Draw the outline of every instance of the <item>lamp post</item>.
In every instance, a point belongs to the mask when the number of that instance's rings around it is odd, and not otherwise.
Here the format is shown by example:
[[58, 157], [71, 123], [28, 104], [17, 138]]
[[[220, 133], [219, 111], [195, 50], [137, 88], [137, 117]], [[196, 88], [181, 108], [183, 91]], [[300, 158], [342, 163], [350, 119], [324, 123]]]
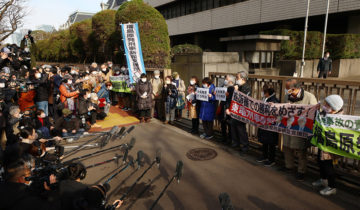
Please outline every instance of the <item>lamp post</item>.
[[322, 59], [324, 56], [325, 51], [326, 39], [327, 29], [328, 21], [328, 17], [330, 4], [330, 0], [327, 0], [327, 8], [326, 13], [325, 24], [324, 29], [323, 42], [322, 55]]
[[310, 5], [310, 0], [307, 0], [307, 9], [305, 22], [304, 37], [303, 46], [302, 59], [301, 66], [300, 77], [303, 77], [305, 62], [305, 54], [306, 42], [308, 26], [308, 21]]

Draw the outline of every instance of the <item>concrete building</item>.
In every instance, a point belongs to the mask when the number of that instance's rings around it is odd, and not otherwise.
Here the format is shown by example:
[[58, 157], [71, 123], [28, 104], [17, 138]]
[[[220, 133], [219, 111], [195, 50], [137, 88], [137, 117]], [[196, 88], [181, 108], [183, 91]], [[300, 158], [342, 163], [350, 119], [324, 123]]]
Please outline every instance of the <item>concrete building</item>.
[[121, 4], [127, 1], [128, 0], [108, 0], [108, 2], [107, 3], [103, 3], [103, 2], [100, 4], [101, 8], [101, 10], [111, 9], [116, 10], [120, 7]]
[[[306, 12], [306, 0], [175, 0], [144, 0], [148, 3], [160, 11], [166, 19], [170, 36], [173, 45], [185, 43], [193, 43], [212, 51], [227, 51], [228, 45], [226, 42], [221, 42], [220, 38], [236, 36], [257, 34], [261, 31], [279, 28], [285, 28], [293, 30], [304, 30], [304, 19]], [[360, 0], [331, 0], [328, 30], [329, 33], [360, 33]], [[326, 0], [312, 0], [310, 8], [309, 30], [323, 31], [324, 26], [324, 22], [326, 10]]]
[[61, 26], [60, 25], [60, 29], [66, 29], [70, 27], [73, 24], [77, 22], [80, 22], [84, 20], [92, 18], [93, 15], [95, 15], [95, 13], [82, 12], [76, 11], [75, 12], [71, 14], [66, 22], [66, 23]]

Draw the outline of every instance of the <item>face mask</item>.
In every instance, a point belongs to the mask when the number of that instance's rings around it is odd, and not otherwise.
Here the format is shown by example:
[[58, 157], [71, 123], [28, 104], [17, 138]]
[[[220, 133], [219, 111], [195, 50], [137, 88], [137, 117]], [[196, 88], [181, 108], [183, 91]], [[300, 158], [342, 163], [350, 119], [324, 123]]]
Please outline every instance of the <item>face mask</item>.
[[73, 70], [72, 69], [71, 74], [73, 74], [73, 75], [77, 74], [77, 72]]
[[203, 84], [203, 88], [208, 88], [208, 84]]
[[105, 72], [105, 71], [108, 69], [104, 68], [101, 70]]
[[161, 77], [158, 75], [153, 76], [156, 78], [154, 79], [159, 79]]
[[332, 109], [327, 106], [323, 105], [322, 108], [323, 111], [327, 113], [331, 113]]
[[121, 71], [123, 71], [123, 72], [127, 69], [123, 67], [122, 69], [121, 67]]
[[89, 80], [89, 77], [87, 76], [83, 79], [85, 80]]
[[35, 76], [35, 78], [40, 79], [41, 78], [41, 74], [40, 73], [36, 73]]
[[176, 79], [174, 80], [179, 80], [179, 76], [178, 76], [174, 78]]
[[97, 72], [95, 71], [92, 72], [93, 75], [97, 75]]
[[240, 79], [241, 80], [237, 80], [236, 83], [238, 85], [243, 86], [241, 85], [245, 84], [244, 80]]
[[108, 90], [112, 90], [113, 88], [111, 85], [108, 89]]
[[111, 68], [113, 65], [114, 64], [109, 64], [107, 65]]
[[72, 84], [72, 80], [68, 80], [67, 84], [68, 83], [70, 86]]
[[171, 84], [171, 81], [167, 80], [166, 83], [167, 84]]
[[4, 88], [5, 87], [5, 83], [0, 83], [0, 88]]
[[40, 118], [45, 118], [46, 117], [45, 113], [41, 113]]
[[193, 81], [192, 79], [190, 82], [191, 85], [194, 85], [195, 83], [194, 79]]
[[120, 74], [120, 71], [117, 71], [114, 73], [119, 74]]
[[19, 114], [19, 118], [21, 118], [23, 115], [24, 114]]
[[142, 78], [141, 80], [142, 82], [146, 82], [148, 80], [146, 78]]
[[228, 86], [228, 81], [226, 79], [224, 82], [224, 86]]

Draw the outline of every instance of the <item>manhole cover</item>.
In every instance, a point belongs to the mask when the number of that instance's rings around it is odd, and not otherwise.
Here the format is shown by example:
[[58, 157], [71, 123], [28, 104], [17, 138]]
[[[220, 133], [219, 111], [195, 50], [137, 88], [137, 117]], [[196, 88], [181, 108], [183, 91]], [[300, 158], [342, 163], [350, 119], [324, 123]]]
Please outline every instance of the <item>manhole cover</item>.
[[186, 156], [190, 159], [196, 161], [209, 160], [213, 159], [217, 156], [217, 152], [215, 150], [207, 148], [195, 148], [197, 149], [193, 149], [187, 152]]

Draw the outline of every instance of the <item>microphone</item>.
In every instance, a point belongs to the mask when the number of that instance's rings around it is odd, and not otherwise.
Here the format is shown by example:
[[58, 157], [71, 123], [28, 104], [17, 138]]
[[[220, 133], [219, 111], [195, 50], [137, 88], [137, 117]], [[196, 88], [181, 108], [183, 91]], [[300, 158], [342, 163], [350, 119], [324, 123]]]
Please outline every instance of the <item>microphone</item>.
[[126, 162], [128, 155], [128, 148], [126, 148], [124, 154], [123, 159], [123, 163], [127, 163]]
[[155, 160], [157, 164], [158, 168], [159, 167], [161, 159], [161, 151], [159, 150], [156, 151], [156, 156]]
[[176, 178], [178, 183], [179, 183], [181, 178], [183, 174], [183, 163], [182, 161], [178, 161], [176, 166], [175, 177]]
[[233, 205], [232, 207], [230, 196], [226, 193], [221, 193], [219, 196], [219, 200], [222, 210], [234, 210]]
[[131, 126], [128, 130], [123, 133], [119, 138], [122, 139], [123, 138], [133, 130], [134, 130], [135, 126]]
[[137, 160], [136, 161], [138, 165], [138, 168], [140, 168], [141, 164], [141, 158], [142, 160], [144, 155], [143, 151], [139, 150], [141, 151], [138, 151], [137, 156]]
[[134, 146], [136, 142], [136, 139], [135, 138], [131, 138], [130, 142], [127, 146], [130, 151]]

